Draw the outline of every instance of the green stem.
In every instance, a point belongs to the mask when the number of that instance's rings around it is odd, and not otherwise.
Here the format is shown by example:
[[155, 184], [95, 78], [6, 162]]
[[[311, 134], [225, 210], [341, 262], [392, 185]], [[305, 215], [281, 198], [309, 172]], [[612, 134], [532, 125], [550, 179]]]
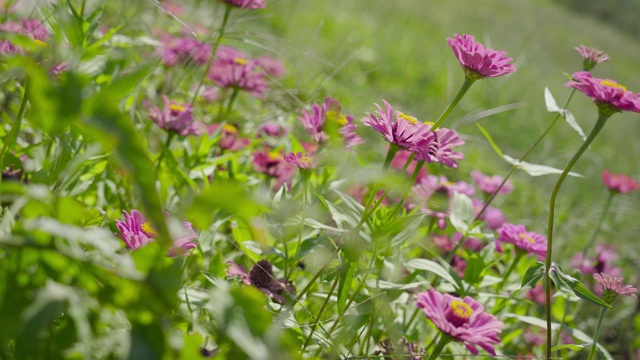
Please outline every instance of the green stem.
[[553, 190], [550, 201], [549, 208], [548, 228], [547, 233], [547, 253], [545, 263], [545, 284], [546, 306], [546, 320], [547, 324], [546, 345], [546, 352], [547, 358], [551, 358], [552, 341], [551, 320], [551, 277], [548, 275], [551, 267], [553, 236], [553, 231], [556, 199], [561, 186], [568, 174], [575, 164], [590, 145], [604, 126], [610, 115], [599, 112], [598, 119], [591, 132], [580, 148], [574, 155], [568, 163], [559, 178]]
[[[13, 126], [10, 133], [6, 139], [1, 151], [0, 156], [0, 172], [4, 170], [4, 158], [7, 153], [12, 151], [14, 145], [17, 138], [25, 111], [28, 100], [30, 89], [30, 82], [27, 76], [24, 83], [24, 92], [20, 107]], [[1, 183], [1, 177], [0, 180]]]
[[583, 251], [583, 259], [586, 255], [595, 242], [597, 236], [601, 228], [604, 219], [609, 209], [612, 202], [613, 197], [616, 193], [612, 191], [609, 191], [609, 195], [603, 211], [595, 229], [587, 245]]
[[223, 37], [228, 21], [230, 13], [233, 7], [225, 4], [225, 11], [222, 23], [218, 32], [218, 35], [215, 42], [212, 47], [211, 56], [205, 68], [204, 74], [196, 88], [191, 104], [193, 106], [195, 103], [203, 85], [206, 79], [211, 68], [213, 62], [215, 58], [217, 50]]
[[[404, 202], [408, 195], [412, 187], [415, 183], [420, 171], [426, 161], [422, 160], [417, 163], [413, 173], [410, 180], [410, 187], [405, 190], [400, 200], [394, 207], [385, 221], [386, 222], [391, 220], [403, 206]], [[412, 160], [411, 157], [408, 162]]]
[[[297, 244], [296, 249], [296, 253], [293, 261], [297, 261], [302, 240], [303, 233], [306, 215], [307, 204], [308, 200], [308, 188], [309, 178], [303, 175], [303, 188], [302, 211], [301, 216], [302, 216]], [[285, 261], [285, 278], [289, 279], [287, 270], [288, 266], [287, 267], [288, 261], [288, 250], [286, 241], [284, 241], [284, 245], [285, 255], [287, 258]], [[291, 268], [293, 269], [293, 265]]]
[[306, 339], [302, 348], [301, 353], [303, 353], [309, 344], [322, 315], [333, 293], [339, 282], [340, 277], [338, 275], [335, 280], [320, 309], [315, 317], [315, 322], [312, 327], [309, 335]]
[[516, 256], [503, 276], [503, 280], [499, 283], [497, 290], [497, 292], [501, 291], [504, 286], [507, 282], [508, 278], [522, 258], [525, 253], [524, 251], [517, 249], [516, 252]]
[[168, 131], [167, 139], [164, 146], [162, 151], [159, 157], [156, 165], [155, 178], [156, 179], [158, 179], [158, 177], [162, 161], [167, 151], [169, 151], [169, 147], [172, 140], [175, 134], [174, 132], [170, 131]]
[[238, 88], [234, 88], [232, 93], [227, 104], [227, 107], [225, 111], [225, 117], [228, 117], [231, 111], [233, 105], [237, 96], [238, 92]]
[[428, 360], [435, 360], [442, 351], [447, 344], [451, 341], [451, 339], [448, 335], [443, 333], [441, 338], [427, 359]]
[[[508, 173], [504, 178], [501, 183], [497, 188], [485, 202], [485, 203], [474, 219], [475, 222], [483, 215], [487, 208], [491, 203], [513, 173], [518, 169], [518, 165], [513, 165]], [[540, 144], [542, 140], [551, 130], [557, 122], [562, 116], [562, 113], [559, 112], [555, 117], [547, 128], [531, 146], [527, 150], [520, 158], [517, 163], [519, 163], [526, 160], [532, 151]], [[561, 111], [563, 111], [566, 109], [576, 90], [577, 89], [572, 89], [572, 91], [567, 99], [564, 104]]]
[[467, 91], [475, 81], [465, 76], [465, 79], [458, 92], [454, 98], [445, 109], [438, 119], [436, 121], [430, 130], [435, 131], [448, 116], [456, 106]]
[[593, 345], [592, 345], [588, 360], [592, 360], [597, 352], [597, 344], [601, 328], [602, 322], [604, 318], [605, 314], [608, 309], [604, 306], [601, 310], [597, 326], [595, 335], [593, 339]]

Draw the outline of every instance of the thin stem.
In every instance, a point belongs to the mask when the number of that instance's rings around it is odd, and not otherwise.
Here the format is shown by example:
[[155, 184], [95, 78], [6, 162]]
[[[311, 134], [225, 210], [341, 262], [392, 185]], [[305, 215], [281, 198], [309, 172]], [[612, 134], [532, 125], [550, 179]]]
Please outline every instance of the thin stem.
[[[420, 171], [422, 168], [425, 162], [424, 160], [420, 160], [416, 165], [416, 166], [410, 180], [410, 188], [406, 189], [402, 196], [400, 200], [394, 207], [385, 221], [390, 221], [397, 213], [402, 207], [412, 187], [415, 183]], [[412, 160], [411, 157], [408, 162]]]
[[[300, 226], [299, 233], [294, 260], [298, 259], [300, 247], [301, 245], [304, 227], [305, 222], [307, 205], [308, 199], [308, 190], [309, 178], [303, 175], [303, 194], [302, 205], [301, 222]], [[285, 255], [287, 258], [285, 261], [285, 278], [289, 278], [290, 273], [287, 272], [288, 256], [288, 250], [287, 246], [286, 241], [284, 243]]]
[[553, 231], [556, 199], [561, 186], [568, 174], [575, 164], [590, 145], [604, 126], [610, 115], [604, 114], [600, 112], [596, 124], [587, 138], [579, 149], [574, 155], [566, 166], [558, 180], [554, 188], [550, 199], [547, 238], [547, 254], [545, 262], [545, 284], [546, 306], [546, 320], [547, 324], [546, 345], [546, 352], [547, 358], [551, 358], [552, 341], [551, 320], [551, 278], [549, 274], [551, 267], [553, 236]]
[[171, 141], [174, 137], [175, 133], [171, 131], [168, 131], [167, 139], [164, 146], [162, 151], [159, 157], [156, 165], [155, 178], [156, 179], [158, 179], [158, 177], [162, 161], [163, 160], [165, 155], [169, 148]]
[[204, 74], [195, 90], [193, 98], [191, 102], [192, 107], [194, 105], [211, 68], [211, 67], [216, 55], [217, 49], [218, 48], [225, 31], [228, 21], [230, 13], [233, 8], [232, 6], [225, 4], [225, 11], [222, 23], [218, 32], [218, 35], [215, 42], [212, 47], [211, 56], [205, 68]]
[[593, 339], [593, 345], [592, 345], [588, 360], [592, 360], [597, 352], [597, 344], [601, 328], [602, 322], [604, 318], [605, 314], [608, 309], [604, 306], [601, 310], [597, 325], [596, 332]]
[[522, 258], [525, 253], [525, 252], [520, 250], [516, 250], [516, 256], [503, 276], [503, 280], [500, 282], [497, 288], [497, 292], [501, 291], [504, 286], [506, 283], [508, 278]]
[[[1, 151], [0, 156], [0, 171], [4, 171], [4, 158], [7, 153], [12, 151], [14, 145], [17, 138], [25, 111], [29, 96], [30, 88], [30, 84], [29, 77], [26, 77], [24, 84], [24, 92], [19, 110], [15, 121], [10, 133], [6, 139]], [[0, 180], [1, 183], [1, 177]]]
[[609, 191], [609, 195], [603, 211], [595, 229], [587, 245], [583, 251], [583, 258], [585, 257], [590, 249], [593, 245], [601, 228], [604, 219], [609, 209], [612, 202], [613, 197], [616, 193], [612, 191]]
[[232, 93], [227, 104], [227, 107], [225, 111], [225, 117], [228, 117], [230, 113], [236, 98], [238, 93], [238, 88], [234, 88]]
[[445, 109], [438, 119], [436, 121], [430, 130], [435, 131], [448, 116], [456, 106], [467, 91], [475, 81], [465, 76], [465, 79], [458, 92], [454, 98]]
[[444, 335], [442, 337], [436, 345], [434, 349], [430, 354], [427, 360], [435, 360], [442, 351], [446, 345], [450, 342], [451, 338], [447, 335], [443, 333], [442, 335]]
[[[572, 91], [562, 107], [561, 112], [558, 113], [544, 132], [540, 136], [527, 150], [520, 158], [517, 163], [519, 163], [526, 160], [531, 153], [541, 142], [543, 138], [547, 135], [557, 122], [561, 118], [562, 114], [566, 109], [576, 90], [577, 89], [572, 89]], [[510, 176], [518, 169], [518, 165], [513, 164], [507, 175], [506, 175], [501, 183], [497, 188], [485, 202], [485, 203], [474, 219], [475, 222], [483, 215], [487, 208], [491, 203], [502, 188], [506, 183]]]
[[306, 339], [302, 348], [301, 353], [303, 353], [309, 344], [322, 315], [333, 293], [339, 282], [340, 277], [338, 275], [335, 280], [320, 309], [315, 317], [316, 321], [312, 327], [309, 335]]

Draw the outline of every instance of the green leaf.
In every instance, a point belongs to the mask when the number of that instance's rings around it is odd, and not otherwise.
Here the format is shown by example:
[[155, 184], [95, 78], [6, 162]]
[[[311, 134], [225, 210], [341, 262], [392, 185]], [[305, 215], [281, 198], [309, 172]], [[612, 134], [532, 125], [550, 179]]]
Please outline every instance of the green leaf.
[[[563, 170], [544, 165], [532, 164], [524, 161], [520, 161], [513, 158], [507, 155], [503, 155], [503, 158], [509, 163], [516, 166], [520, 169], [524, 171], [531, 176], [539, 176], [551, 174], [562, 174]], [[580, 174], [573, 172], [569, 172], [568, 175], [583, 178], [584, 176]]]
[[473, 253], [467, 260], [467, 263], [463, 278], [463, 280], [470, 284], [475, 285], [481, 282], [486, 274], [485, 270], [486, 266], [481, 256], [477, 253]]
[[553, 262], [552, 269], [550, 272], [550, 276], [558, 288], [570, 292], [579, 297], [600, 306], [611, 308], [611, 306], [594, 294], [576, 279], [563, 273], [561, 267], [557, 264]]
[[343, 265], [341, 271], [338, 289], [338, 299], [337, 304], [339, 320], [341, 320], [344, 313], [346, 309], [346, 303], [350, 293], [351, 285], [353, 281], [357, 267], [356, 263], [350, 261], [346, 261]]
[[478, 123], [476, 123], [476, 125], [485, 137], [487, 139], [494, 150], [500, 157], [501, 157], [505, 156], [501, 150], [493, 140], [488, 132]]
[[450, 220], [455, 229], [462, 233], [466, 233], [469, 229], [472, 222], [475, 216], [473, 207], [471, 199], [466, 195], [454, 191], [453, 203], [450, 218]]
[[531, 287], [531, 288], [535, 287], [536, 283], [544, 277], [544, 262], [537, 262], [528, 268], [523, 277], [521, 284], [521, 289], [527, 287]]
[[554, 346], [552, 349], [552, 353], [553, 352], [564, 349], [569, 349], [573, 351], [579, 351], [585, 348], [585, 347], [589, 347], [593, 345], [592, 343], [588, 343], [586, 344], [567, 344]]
[[404, 265], [411, 270], [422, 270], [430, 272], [435, 274], [444, 280], [452, 284], [456, 284], [456, 282], [447, 270], [439, 264], [433, 261], [425, 259], [412, 259], [404, 263]]

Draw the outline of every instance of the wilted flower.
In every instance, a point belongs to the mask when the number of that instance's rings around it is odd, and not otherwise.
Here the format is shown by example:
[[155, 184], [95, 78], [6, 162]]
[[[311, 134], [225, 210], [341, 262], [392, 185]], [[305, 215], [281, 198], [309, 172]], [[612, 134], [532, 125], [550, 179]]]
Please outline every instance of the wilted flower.
[[179, 63], [182, 64], [194, 64], [199, 66], [207, 64], [211, 56], [211, 46], [191, 37], [179, 37], [167, 36], [162, 39], [162, 47], [159, 51], [165, 66], [172, 67]]
[[482, 44], [476, 42], [473, 36], [465, 34], [461, 36], [455, 33], [455, 38], [448, 38], [447, 40], [449, 45], [465, 71], [465, 75], [469, 78], [473, 80], [481, 79], [487, 77], [491, 78], [515, 72], [516, 70], [515, 66], [509, 63], [514, 59], [505, 56], [506, 52], [485, 48]]
[[262, 98], [268, 89], [268, 85], [264, 77], [264, 73], [259, 71], [257, 61], [249, 59], [244, 53], [231, 47], [221, 46], [216, 52], [216, 56], [209, 72], [208, 77], [216, 83], [219, 87], [243, 90], [257, 97]]
[[[496, 191], [503, 180], [502, 176], [496, 175], [492, 176], [488, 176], [484, 174], [479, 171], [473, 170], [475, 171], [471, 171], [471, 176], [477, 184], [479, 189], [484, 192], [488, 194], [492, 194]], [[513, 186], [511, 182], [507, 181], [502, 188], [501, 187], [497, 194], [508, 194], [513, 190]]]
[[165, 130], [174, 132], [182, 136], [196, 135], [200, 135], [203, 126], [200, 122], [194, 121], [192, 113], [193, 109], [191, 105], [184, 105], [173, 102], [171, 102], [167, 96], [163, 94], [164, 106], [162, 110], [158, 107], [154, 107], [149, 110], [149, 116], [153, 122]]
[[631, 296], [629, 297], [637, 298], [636, 294], [639, 290], [630, 285], [622, 285], [623, 278], [619, 278], [613, 277], [605, 273], [599, 273], [592, 276], [604, 289], [603, 300], [609, 304], [610, 304], [620, 295]]
[[273, 270], [272, 264], [266, 260], [259, 260], [253, 267], [249, 273], [241, 266], [232, 261], [226, 261], [229, 265], [229, 269], [227, 273], [227, 277], [231, 277], [240, 276], [244, 284], [248, 285], [252, 285], [258, 288], [276, 302], [282, 304], [286, 304], [287, 300], [283, 295], [288, 294], [294, 296], [296, 289], [292, 284], [284, 279], [276, 279]]
[[543, 259], [546, 257], [547, 249], [547, 241], [545, 236], [534, 232], [526, 231], [525, 225], [516, 225], [508, 223], [505, 223], [502, 227], [497, 230], [499, 236], [496, 240], [496, 249], [500, 252], [502, 252], [502, 248], [501, 243], [509, 243], [514, 245], [518, 249], [524, 250], [528, 253], [532, 253], [537, 255], [539, 259]]
[[640, 95], [627, 90], [625, 86], [619, 84], [612, 80], [596, 78], [586, 71], [582, 71], [572, 74], [572, 81], [565, 83], [565, 86], [574, 88], [584, 93], [593, 100], [600, 110], [609, 113], [613, 113], [621, 111], [627, 111], [640, 112]]
[[233, 6], [236, 7], [247, 9], [254, 9], [265, 8], [266, 6], [265, 0], [222, 0], [223, 2]]
[[610, 174], [609, 170], [605, 170], [601, 175], [605, 186], [615, 193], [628, 193], [640, 189], [640, 186], [636, 180], [630, 177], [620, 174]]
[[595, 48], [588, 47], [584, 45], [581, 45], [575, 48], [583, 58], [583, 70], [589, 71], [595, 67], [595, 65], [609, 60], [609, 56], [605, 53]]
[[293, 152], [286, 155], [284, 159], [289, 163], [301, 169], [309, 169], [314, 167], [314, 162], [312, 158], [308, 154], [304, 154], [304, 156], [301, 152], [293, 153]]
[[446, 294], [442, 294], [433, 289], [416, 295], [417, 300], [416, 306], [424, 311], [426, 316], [443, 332], [455, 340], [464, 344], [473, 355], [478, 355], [477, 345], [493, 355], [497, 355], [493, 345], [500, 343], [499, 334], [504, 324], [489, 313], [485, 313], [483, 305], [467, 296], [463, 299]]
[[[125, 209], [123, 216], [124, 220], [115, 220], [117, 229], [121, 232], [115, 235], [124, 241], [128, 248], [135, 250], [146, 245], [155, 239], [157, 233], [143, 215], [137, 210], [132, 210], [129, 214]], [[197, 243], [194, 241], [197, 237], [190, 222], [183, 221], [182, 224], [184, 231], [174, 239], [173, 244], [167, 255], [171, 257], [179, 255], [188, 254], [189, 250], [197, 247]]]

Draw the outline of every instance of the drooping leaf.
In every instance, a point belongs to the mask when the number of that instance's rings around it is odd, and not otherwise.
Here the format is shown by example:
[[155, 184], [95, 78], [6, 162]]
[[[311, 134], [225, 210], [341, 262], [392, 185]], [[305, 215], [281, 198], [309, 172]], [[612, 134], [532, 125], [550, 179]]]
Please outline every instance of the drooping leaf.
[[[507, 155], [504, 155], [503, 158], [512, 165], [516, 165], [520, 169], [524, 171], [528, 174], [532, 176], [538, 176], [552, 174], [562, 174], [563, 170], [544, 165], [532, 164], [524, 161], [520, 161], [513, 158]], [[580, 174], [573, 172], [569, 172], [568, 175], [583, 178], [584, 176]]]
[[504, 155], [500, 148], [497, 145], [491, 137], [489, 133], [478, 123], [476, 123], [476, 125], [485, 137], [487, 139], [494, 150], [500, 157], [503, 157]]

